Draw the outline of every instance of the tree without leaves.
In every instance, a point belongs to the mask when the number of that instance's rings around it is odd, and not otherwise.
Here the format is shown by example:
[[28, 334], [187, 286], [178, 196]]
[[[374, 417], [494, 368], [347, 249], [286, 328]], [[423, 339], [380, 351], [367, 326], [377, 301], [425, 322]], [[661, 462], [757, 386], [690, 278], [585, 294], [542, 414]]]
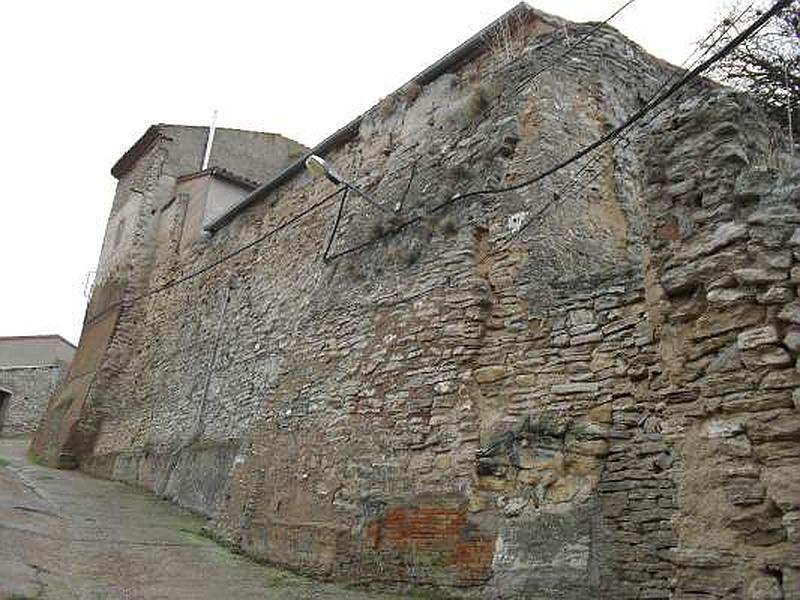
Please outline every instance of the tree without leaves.
[[[755, 35], [750, 37], [710, 70], [709, 76], [723, 83], [747, 92], [756, 98], [764, 107], [769, 115], [783, 126], [784, 131], [788, 132], [789, 110], [792, 110], [792, 126], [795, 144], [800, 144], [800, 116], [797, 109], [800, 98], [800, 0], [793, 0], [787, 8], [769, 22]], [[718, 27], [718, 32], [699, 44], [700, 50], [705, 51], [711, 46], [722, 45], [734, 37], [761, 14], [761, 9], [753, 6], [745, 8], [746, 2], [737, 0]]]

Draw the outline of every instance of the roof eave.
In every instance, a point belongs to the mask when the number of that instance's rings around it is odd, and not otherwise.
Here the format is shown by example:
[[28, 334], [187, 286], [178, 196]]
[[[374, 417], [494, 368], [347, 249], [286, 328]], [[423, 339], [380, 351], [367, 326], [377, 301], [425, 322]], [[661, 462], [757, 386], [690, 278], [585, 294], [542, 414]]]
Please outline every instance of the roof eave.
[[[357, 135], [363, 119], [376, 108], [377, 104], [366, 111], [322, 141], [277, 175], [254, 190], [239, 203], [204, 227], [207, 232], [214, 233], [229, 223], [240, 213], [252, 204], [262, 199], [303, 170], [306, 159], [311, 155], [322, 155], [345, 143]], [[534, 9], [526, 2], [520, 2], [474, 35], [418, 74], [399, 88], [394, 93], [413, 83], [424, 85], [465, 62], [487, 46], [492, 31], [521, 12], [535, 16], [543, 21], [557, 23], [559, 18]]]
[[145, 132], [116, 162], [111, 169], [112, 176], [119, 179], [129, 171], [141, 156], [145, 154], [157, 140], [161, 131], [162, 125], [158, 124], [156, 125], [151, 125]]

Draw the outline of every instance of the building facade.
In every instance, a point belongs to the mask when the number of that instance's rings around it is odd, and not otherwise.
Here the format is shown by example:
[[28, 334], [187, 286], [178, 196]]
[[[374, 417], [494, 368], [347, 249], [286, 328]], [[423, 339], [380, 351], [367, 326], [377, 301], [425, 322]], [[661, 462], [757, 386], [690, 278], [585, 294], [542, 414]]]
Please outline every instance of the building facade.
[[[313, 149], [368, 196], [344, 192], [304, 171], [302, 156], [274, 171], [250, 172], [219, 154], [217, 165], [261, 184], [237, 199], [191, 208], [192, 194], [209, 194], [211, 174], [188, 175], [180, 142], [151, 143], [126, 158], [76, 363], [37, 434], [33, 449], [46, 461], [141, 485], [209, 517], [211, 533], [254, 557], [348, 582], [437, 587], [451, 594], [487, 598], [800, 598], [797, 375], [798, 188], [769, 124], [747, 98], [697, 81], [615, 141], [560, 169], [558, 165], [635, 113], [680, 73], [606, 26], [568, 23], [522, 4]], [[585, 37], [580, 50], [564, 55], [567, 42]], [[114, 242], [121, 214], [132, 226]]]
[[0, 435], [16, 435], [33, 433], [37, 428], [51, 397], [62, 381], [76, 349], [74, 345], [58, 335], [0, 337]]

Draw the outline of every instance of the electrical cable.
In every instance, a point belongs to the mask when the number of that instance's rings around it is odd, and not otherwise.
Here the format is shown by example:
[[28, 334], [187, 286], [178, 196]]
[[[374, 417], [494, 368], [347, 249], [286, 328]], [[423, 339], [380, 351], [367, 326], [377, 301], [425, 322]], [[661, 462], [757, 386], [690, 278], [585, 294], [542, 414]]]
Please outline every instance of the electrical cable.
[[[602, 157], [596, 157], [594, 161], [587, 161], [572, 178], [554, 194], [552, 199], [541, 207], [522, 225], [516, 231], [502, 239], [501, 243], [508, 242], [518, 236], [547, 210], [564, 197], [564, 193], [573, 188], [581, 174], [591, 165], [599, 163]], [[724, 21], [715, 26], [712, 30], [684, 60], [679, 67], [680, 70], [689, 62], [697, 51], [712, 38], [719, 29], [721, 25], [725, 25], [717, 40], [706, 48], [704, 52], [690, 64], [695, 65], [711, 52], [714, 48], [737, 23], [752, 9], [753, 3], [750, 3], [734, 20], [726, 22]], [[680, 71], [676, 70], [673, 74], [666, 78], [650, 96], [643, 106], [647, 107], [654, 102], [660, 92], [667, 87]], [[614, 149], [618, 143], [625, 141], [624, 149], [632, 142], [632, 138], [620, 136], [611, 143], [611, 148]], [[598, 171], [584, 186], [584, 188], [593, 182], [602, 171]], [[650, 119], [651, 122], [660, 116], [666, 108], [662, 108], [659, 112]], [[487, 255], [481, 262], [487, 259], [491, 255]]]
[[533, 73], [522, 80], [515, 89], [515, 93], [519, 93], [525, 87], [545, 72], [549, 70], [558, 63], [561, 62], [586, 41], [595, 35], [599, 29], [606, 25], [614, 18], [637, 0], [628, 0], [603, 21], [597, 23], [587, 32], [573, 44], [569, 45], [566, 50], [559, 55], [551, 62]]
[[[719, 52], [688, 72], [653, 101], [643, 106], [619, 126], [594, 142], [586, 146], [568, 158], [528, 179], [512, 186], [501, 188], [489, 188], [455, 195], [432, 208], [430, 213], [434, 213], [458, 201], [481, 195], [492, 195], [514, 191], [530, 186], [563, 169], [591, 153], [598, 148], [622, 135], [625, 131], [714, 64], [726, 56], [744, 41], [764, 26], [769, 19], [788, 6], [792, 0], [778, 0], [771, 8], [763, 13], [754, 22], [725, 45]], [[259, 237], [202, 267], [183, 276], [151, 289], [129, 299], [113, 303], [84, 323], [89, 325], [117, 307], [134, 304], [153, 295], [174, 287], [205, 273], [275, 235], [325, 205], [340, 193], [342, 189], [338, 189], [323, 198]], [[370, 240], [327, 258], [330, 260], [354, 252], [373, 243], [378, 240]], [[419, 215], [400, 224], [383, 236], [396, 233], [421, 220]], [[630, 0], [604, 22], [598, 24], [590, 31], [597, 31], [602, 25], [636, 0]], [[543, 71], [539, 70], [526, 83], [530, 82]], [[586, 38], [586, 33], [572, 48], [576, 46]], [[566, 52], [561, 55], [562, 59], [568, 56]]]
[[617, 127], [594, 142], [584, 147], [572, 156], [526, 180], [514, 185], [501, 188], [489, 188], [455, 195], [431, 209], [435, 212], [457, 201], [480, 195], [491, 195], [514, 191], [528, 187], [559, 171], [586, 156], [601, 146], [618, 137], [633, 125], [642, 119], [652, 110], [664, 102], [671, 96], [717, 62], [729, 54], [746, 39], [758, 31], [771, 18], [787, 6], [793, 0], [778, 0], [773, 7], [764, 13], [742, 32], [725, 45], [720, 51], [693, 69], [689, 71], [679, 80], [671, 85], [652, 102], [642, 107]]
[[[652, 110], [662, 104], [670, 97], [714, 64], [723, 58], [748, 37], [756, 32], [773, 16], [787, 5], [792, 0], [779, 0], [768, 12], [764, 13], [746, 29], [729, 42], [713, 56], [686, 72], [682, 78], [669, 86], [667, 90], [659, 94], [673, 78], [674, 74], [659, 86], [653, 96], [635, 113], [620, 125], [601, 138], [590, 144], [560, 163], [529, 179], [517, 184], [503, 188], [480, 190], [455, 195], [432, 208], [430, 212], [434, 213], [458, 201], [481, 195], [493, 195], [518, 190], [536, 183], [589, 155], [602, 146], [609, 142], [620, 139], [622, 133], [642, 119]], [[378, 240], [368, 240], [334, 255], [329, 258], [334, 259], [358, 251]], [[408, 226], [421, 221], [422, 217], [416, 216], [404, 222], [381, 237], [399, 232]], [[530, 225], [550, 205], [545, 205], [515, 233], [517, 234]], [[752, 4], [739, 15], [739, 20], [751, 8]], [[697, 59], [698, 60], [707, 55], [713, 45]], [[725, 36], [723, 32], [717, 43]], [[651, 120], [641, 125], [644, 128]], [[697, 51], [690, 53], [689, 58]]]
[[235, 257], [256, 245], [272, 237], [310, 214], [329, 202], [341, 192], [341, 188], [337, 188], [334, 192], [327, 195], [319, 201], [311, 205], [277, 226], [244, 245], [228, 253], [206, 265], [179, 278], [171, 280], [166, 283], [148, 290], [130, 299], [113, 303], [85, 322], [86, 325], [94, 322], [112, 310], [120, 306], [134, 304], [148, 297], [166, 290], [196, 277]]

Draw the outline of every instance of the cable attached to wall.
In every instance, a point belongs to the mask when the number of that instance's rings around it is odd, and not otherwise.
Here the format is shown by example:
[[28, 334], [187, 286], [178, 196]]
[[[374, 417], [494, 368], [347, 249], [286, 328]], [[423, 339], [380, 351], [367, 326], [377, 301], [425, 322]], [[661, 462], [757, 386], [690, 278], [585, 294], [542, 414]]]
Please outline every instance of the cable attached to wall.
[[695, 79], [714, 64], [729, 54], [745, 40], [764, 26], [766, 22], [787, 6], [793, 0], [778, 0], [772, 8], [764, 13], [746, 29], [738, 35], [713, 56], [685, 74], [681, 79], [670, 86], [654, 100], [650, 103], [643, 106], [620, 125], [594, 142], [586, 146], [570, 157], [520, 183], [500, 188], [489, 188], [455, 195], [432, 209], [435, 212], [455, 202], [481, 195], [492, 195], [510, 192], [529, 187], [570, 165], [591, 153], [598, 148], [615, 139], [665, 101], [680, 89]]
[[597, 34], [600, 29], [605, 26], [620, 13], [637, 0], [628, 0], [603, 21], [596, 24], [573, 44], [568, 44], [567, 49], [556, 57], [553, 61], [523, 79], [515, 89], [515, 93], [519, 93], [528, 85], [540, 76], [561, 62], [592, 37]]
[[[517, 237], [537, 219], [541, 220], [541, 215], [553, 206], [563, 202], [566, 192], [574, 187], [579, 177], [591, 166], [599, 163], [601, 157], [597, 157], [592, 161], [587, 161], [573, 177], [573, 178], [552, 195], [553, 196], [516, 230], [504, 238], [499, 242], [507, 243]], [[736, 26], [753, 7], [751, 2], [733, 21], [724, 21], [716, 26], [698, 46], [701, 47], [716, 34], [722, 24], [726, 24], [716, 42], [707, 48], [692, 64], [695, 65], [711, 52], [718, 42], [725, 37], [728, 31]], [[644, 107], [649, 107], [658, 97], [661, 91], [670, 85], [680, 71], [676, 70], [670, 77], [666, 78], [644, 103]], [[619, 142], [624, 142], [624, 148], [632, 142], [632, 138], [621, 136], [610, 143], [613, 150]], [[697, 50], [696, 48], [681, 64], [680, 68], [690, 61]], [[600, 175], [599, 171], [584, 185], [584, 189]], [[651, 123], [667, 109], [664, 108], [650, 119]], [[481, 263], [497, 253], [490, 253], [481, 259]]]
[[[792, 0], [778, 0], [771, 8], [760, 15], [759, 18], [724, 46], [721, 50], [698, 66], [692, 69], [650, 103], [646, 104], [613, 130], [559, 163], [515, 185], [501, 188], [489, 188], [455, 195], [432, 208], [431, 213], [435, 213], [457, 202], [482, 195], [494, 195], [514, 191], [528, 187], [558, 172], [591, 153], [602, 146], [618, 138], [626, 131], [682, 88], [728, 54], [765, 25], [767, 21], [786, 8]], [[323, 198], [276, 227], [246, 244], [201, 268], [138, 295], [127, 301], [120, 301], [113, 303], [86, 321], [84, 325], [93, 323], [115, 308], [129, 306], [149, 297], [183, 283], [207, 272], [293, 225], [332, 200], [340, 193], [342, 189], [338, 189]], [[415, 216], [376, 239], [367, 241], [352, 248], [327, 257], [328, 261], [362, 249], [389, 235], [393, 235], [420, 221], [421, 216]], [[592, 31], [597, 32], [610, 18], [595, 26]], [[613, 14], [617, 14], [634, 1], [630, 0]], [[574, 49], [583, 38], [570, 48]], [[562, 53], [562, 59], [567, 55]]]

